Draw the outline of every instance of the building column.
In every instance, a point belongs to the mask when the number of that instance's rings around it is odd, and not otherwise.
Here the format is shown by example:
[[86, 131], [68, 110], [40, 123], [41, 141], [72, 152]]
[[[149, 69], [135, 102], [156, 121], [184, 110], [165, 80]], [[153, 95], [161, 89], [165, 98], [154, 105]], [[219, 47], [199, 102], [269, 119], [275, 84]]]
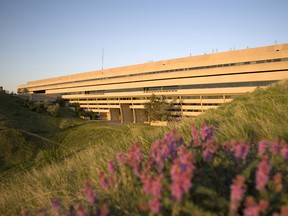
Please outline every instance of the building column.
[[120, 116], [120, 109], [118, 108], [110, 108], [109, 111], [110, 117], [110, 121], [119, 122], [120, 118], [119, 120]]
[[133, 111], [129, 108], [129, 104], [121, 104], [120, 107], [121, 119], [121, 123], [132, 123], [133, 121]]

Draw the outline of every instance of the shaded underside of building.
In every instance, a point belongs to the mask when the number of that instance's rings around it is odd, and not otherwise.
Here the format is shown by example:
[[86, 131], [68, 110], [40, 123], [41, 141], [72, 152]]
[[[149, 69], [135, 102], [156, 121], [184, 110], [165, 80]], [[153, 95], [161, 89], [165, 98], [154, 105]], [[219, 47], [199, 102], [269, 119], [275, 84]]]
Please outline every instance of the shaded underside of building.
[[165, 98], [167, 102], [173, 102], [174, 106], [171, 110], [172, 114], [177, 117], [190, 116], [196, 116], [204, 112], [209, 109], [215, 108], [224, 103], [229, 102], [234, 98], [270, 84], [281, 80], [288, 79], [288, 44], [280, 44], [276, 45], [225, 52], [201, 55], [147, 63], [115, 68], [101, 70], [28, 82], [29, 83], [19, 86], [19, 89], [34, 95], [58, 95], [71, 103], [79, 103], [84, 109], [99, 113], [101, 118], [113, 121], [118, 121], [124, 123], [144, 123], [147, 119], [144, 114], [144, 104], [148, 101], [152, 94]]

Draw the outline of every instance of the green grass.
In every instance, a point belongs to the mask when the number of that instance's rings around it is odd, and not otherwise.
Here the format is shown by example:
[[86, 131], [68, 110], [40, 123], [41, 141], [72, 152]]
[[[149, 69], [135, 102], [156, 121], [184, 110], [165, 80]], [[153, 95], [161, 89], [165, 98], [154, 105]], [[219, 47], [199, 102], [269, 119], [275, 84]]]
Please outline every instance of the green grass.
[[191, 121], [198, 125], [203, 121], [208, 124], [212, 124], [216, 127], [218, 142], [224, 142], [232, 139], [243, 140], [254, 143], [260, 140], [273, 140], [276, 136], [283, 139], [288, 140], [288, 81], [283, 81], [263, 89], [258, 89], [252, 93], [237, 98], [230, 103], [225, 104], [214, 110], [208, 110], [205, 114], [198, 117], [193, 120], [189, 119], [184, 120], [182, 123], [175, 125], [178, 129], [189, 136]]
[[[98, 174], [100, 170], [106, 169], [106, 163], [108, 159], [113, 158], [116, 152], [125, 150], [133, 143], [140, 142], [142, 150], [147, 153], [153, 140], [161, 137], [167, 131], [174, 127], [190, 141], [191, 131], [190, 126], [193, 121], [198, 126], [202, 121], [215, 125], [219, 142], [234, 139], [244, 139], [253, 144], [262, 139], [272, 140], [276, 137], [284, 138], [288, 142], [288, 80], [264, 89], [260, 89], [251, 94], [237, 98], [233, 102], [226, 104], [215, 110], [210, 110], [205, 114], [194, 119], [185, 119], [181, 122], [167, 128], [162, 128], [139, 125], [128, 125], [100, 124], [96, 122], [86, 123], [82, 121], [76, 121], [73, 127], [63, 130], [59, 129], [61, 118], [51, 118], [50, 116], [27, 111], [17, 99], [5, 108], [3, 104], [0, 105], [0, 116], [3, 121], [10, 123], [9, 127], [3, 126], [0, 139], [6, 139], [6, 147], [9, 146], [10, 158], [18, 158], [18, 154], [23, 155], [23, 152], [30, 152], [27, 157], [34, 160], [27, 170], [23, 161], [13, 169], [8, 170], [9, 175], [1, 175], [0, 215], [19, 215], [22, 208], [35, 209], [39, 207], [49, 207], [51, 197], [60, 197], [64, 205], [82, 200], [81, 189], [85, 181], [89, 180], [98, 187]], [[131, 200], [138, 194], [130, 184], [108, 194], [101, 193], [99, 197], [114, 206], [113, 212], [118, 215], [128, 215], [131, 210]], [[52, 140], [56, 144], [53, 144], [28, 134], [22, 133], [19, 129], [32, 132], [45, 138]], [[24, 143], [17, 150], [13, 150], [13, 143], [15, 139], [19, 143]], [[16, 117], [12, 107], [14, 103], [19, 104]], [[34, 123], [26, 127], [24, 123], [30, 121]], [[13, 135], [9, 138], [10, 131]], [[37, 142], [42, 144], [38, 147]]]
[[[37, 156], [36, 160], [47, 165], [32, 169], [21, 176], [16, 174], [13, 177], [2, 182], [0, 203], [6, 204], [0, 210], [0, 215], [18, 215], [23, 206], [29, 209], [33, 209], [40, 206], [49, 206], [51, 197], [59, 197], [66, 204], [77, 200], [77, 197], [81, 197], [80, 192], [84, 182], [89, 180], [96, 184], [99, 170], [105, 169], [106, 163], [108, 159], [113, 157], [116, 152], [125, 151], [130, 145], [137, 140], [142, 142], [143, 150], [147, 152], [151, 142], [162, 134], [162, 128], [153, 128], [149, 126], [121, 125], [102, 125], [94, 123], [79, 126], [68, 130], [63, 138], [62, 143], [53, 153], [51, 149], [49, 154], [51, 158], [47, 158], [47, 152], [40, 152]], [[123, 194], [130, 190], [126, 188]], [[126, 201], [122, 197], [121, 201]], [[49, 165], [46, 164], [49, 160]]]

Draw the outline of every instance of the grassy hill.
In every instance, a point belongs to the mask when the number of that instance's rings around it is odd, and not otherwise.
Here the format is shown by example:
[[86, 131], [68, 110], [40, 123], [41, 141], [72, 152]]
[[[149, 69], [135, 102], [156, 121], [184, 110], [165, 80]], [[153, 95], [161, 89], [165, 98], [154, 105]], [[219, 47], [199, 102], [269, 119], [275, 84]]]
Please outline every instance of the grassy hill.
[[[288, 140], [288, 80], [264, 89], [258, 89], [253, 93], [237, 98], [232, 102], [224, 105], [215, 110], [210, 110], [205, 114], [194, 119], [185, 119], [181, 122], [167, 128], [156, 128], [148, 126], [134, 125], [120, 125], [91, 123], [85, 124], [76, 121], [75, 126], [64, 130], [59, 129], [61, 118], [52, 118], [47, 115], [39, 114], [22, 109], [21, 104], [17, 98], [13, 98], [7, 105], [10, 109], [4, 105], [0, 105], [1, 122], [6, 122], [0, 131], [6, 139], [5, 150], [13, 143], [31, 143], [25, 146], [26, 150], [20, 145], [18, 150], [9, 150], [11, 157], [22, 155], [20, 151], [28, 152], [27, 157], [33, 158], [33, 168], [19, 174], [16, 170], [10, 171], [10, 175], [1, 177], [0, 215], [18, 215], [23, 208], [32, 209], [49, 206], [51, 197], [60, 197], [64, 206], [83, 200], [83, 196], [80, 192], [84, 182], [88, 180], [92, 182], [100, 192], [99, 199], [108, 201], [114, 206], [113, 213], [119, 215], [128, 215], [134, 210], [130, 200], [136, 199], [139, 193], [131, 186], [127, 185], [107, 195], [100, 188], [98, 181], [98, 175], [100, 170], [106, 169], [106, 163], [108, 159], [113, 157], [116, 152], [124, 152], [132, 143], [139, 142], [143, 151], [147, 156], [153, 140], [161, 137], [166, 132], [174, 128], [182, 134], [186, 140], [191, 140], [191, 124], [200, 125], [202, 121], [215, 126], [217, 138], [221, 143], [231, 139], [246, 140], [253, 145], [262, 139], [273, 140], [276, 136]], [[29, 134], [20, 132], [20, 129], [27, 131], [33, 132], [42, 137], [33, 141], [29, 139]], [[26, 128], [23, 124], [30, 121], [34, 123]], [[46, 138], [56, 143], [55, 146], [42, 138]], [[13, 104], [19, 104], [18, 109], [13, 110]], [[15, 134], [9, 138], [9, 129]], [[14, 112], [18, 113], [15, 118]]]
[[40, 151], [47, 151], [59, 145], [61, 140], [61, 132], [60, 125], [63, 120], [67, 118], [74, 122], [74, 124], [80, 124], [79, 120], [74, 118], [75, 114], [65, 108], [61, 108], [61, 116], [67, 116], [65, 117], [54, 117], [43, 111], [41, 112], [30, 111], [25, 104], [26, 102], [14, 95], [0, 94], [0, 170], [6, 170], [21, 164], [22, 167], [28, 167], [32, 164]]

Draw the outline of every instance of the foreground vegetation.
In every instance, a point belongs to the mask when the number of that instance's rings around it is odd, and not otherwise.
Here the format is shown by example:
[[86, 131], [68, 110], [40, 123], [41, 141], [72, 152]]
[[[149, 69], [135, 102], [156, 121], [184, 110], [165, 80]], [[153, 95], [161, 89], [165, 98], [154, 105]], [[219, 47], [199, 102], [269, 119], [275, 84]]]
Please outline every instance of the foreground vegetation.
[[287, 195], [287, 157], [288, 147], [286, 143], [288, 139], [288, 95], [288, 82], [286, 81], [264, 90], [258, 90], [254, 93], [239, 98], [215, 110], [209, 111], [202, 116], [193, 120], [195, 127], [191, 127], [191, 120], [185, 120], [168, 128], [153, 128], [146, 126], [89, 124], [79, 125], [59, 131], [58, 140], [61, 140], [61, 144], [48, 149], [50, 157], [44, 157], [38, 152], [38, 164], [43, 164], [20, 174], [15, 173], [1, 179], [0, 215], [19, 215], [22, 210], [29, 209], [33, 214], [44, 208], [49, 212], [59, 210], [61, 201], [61, 210], [63, 214], [70, 204], [70, 211], [75, 213], [96, 212], [103, 214], [109, 211], [111, 215], [143, 215], [152, 213], [162, 215], [230, 215], [254, 213], [249, 215], [269, 215], [287, 211], [288, 200]]

